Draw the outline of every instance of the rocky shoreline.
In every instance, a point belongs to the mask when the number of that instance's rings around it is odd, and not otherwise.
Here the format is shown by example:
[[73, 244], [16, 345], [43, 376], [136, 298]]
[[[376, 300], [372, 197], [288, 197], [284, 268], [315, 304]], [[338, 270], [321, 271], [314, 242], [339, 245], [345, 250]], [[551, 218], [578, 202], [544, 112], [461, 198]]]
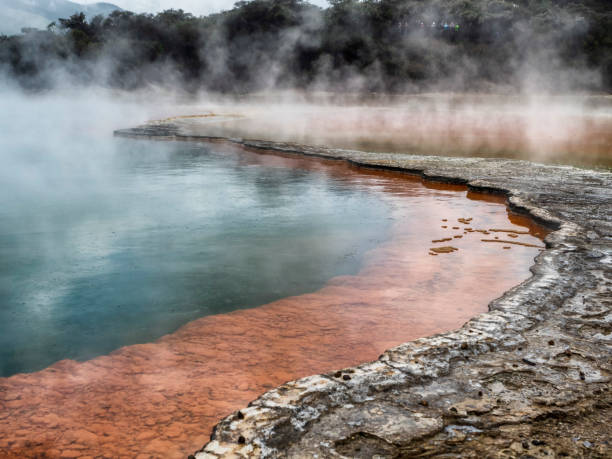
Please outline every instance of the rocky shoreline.
[[612, 395], [610, 379], [612, 363], [612, 173], [502, 159], [458, 158], [372, 153], [263, 141], [209, 137], [178, 120], [114, 132], [122, 137], [231, 142], [250, 149], [314, 156], [348, 161], [359, 166], [392, 169], [420, 175], [427, 179], [468, 185], [468, 189], [506, 194], [509, 207], [555, 230], [545, 240], [547, 248], [537, 258], [532, 270], [533, 276], [489, 305], [489, 311], [470, 320], [459, 330], [413, 341], [385, 351], [377, 361], [327, 374], [289, 382], [265, 394], [220, 422], [202, 450], [194, 453], [196, 458], [223, 457], [558, 457], [612, 457]]

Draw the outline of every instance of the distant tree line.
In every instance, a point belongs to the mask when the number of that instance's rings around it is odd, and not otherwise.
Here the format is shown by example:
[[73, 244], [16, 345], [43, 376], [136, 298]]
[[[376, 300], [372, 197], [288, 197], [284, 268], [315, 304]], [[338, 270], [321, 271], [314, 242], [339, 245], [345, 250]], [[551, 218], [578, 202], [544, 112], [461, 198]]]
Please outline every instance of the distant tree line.
[[47, 88], [69, 78], [70, 83], [92, 83], [123, 88], [137, 88], [152, 84], [227, 92], [247, 92], [273, 88], [297, 88], [394, 92], [398, 91], [442, 89], [467, 90], [504, 86], [512, 88], [535, 83], [544, 89], [612, 90], [612, 9], [608, 0], [330, 0], [330, 7], [323, 9], [301, 0], [251, 0], [237, 2], [232, 10], [203, 17], [196, 17], [181, 10], [168, 10], [155, 15], [116, 11], [107, 17], [97, 16], [88, 20], [82, 12], [50, 24], [47, 30], [25, 29], [21, 35], [0, 36], [0, 69], [26, 88]]

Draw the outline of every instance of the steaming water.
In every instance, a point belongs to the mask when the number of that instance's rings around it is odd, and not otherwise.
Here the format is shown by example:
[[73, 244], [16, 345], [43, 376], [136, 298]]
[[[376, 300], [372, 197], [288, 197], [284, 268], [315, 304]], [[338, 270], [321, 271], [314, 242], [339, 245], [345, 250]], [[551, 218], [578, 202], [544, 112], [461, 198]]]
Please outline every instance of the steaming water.
[[334, 275], [356, 273], [362, 253], [384, 238], [388, 227], [385, 206], [374, 191], [358, 188], [320, 172], [261, 163], [259, 155], [183, 143], [140, 142], [108, 138], [88, 143], [86, 137], [77, 139], [82, 159], [55, 155], [41, 140], [2, 154], [11, 171], [4, 171], [0, 208], [0, 370], [2, 376], [37, 370], [63, 358], [87, 359], [129, 344], [151, 341], [196, 318], [264, 304], [283, 297], [313, 291]]
[[[0, 379], [0, 401], [7, 409], [0, 416], [0, 451], [15, 457], [73, 456], [75, 451], [114, 457], [158, 456], [183, 458], [201, 446], [218, 420], [281, 382], [373, 360], [386, 349], [406, 341], [456, 328], [487, 307], [487, 303], [529, 276], [529, 267], [542, 246], [543, 230], [505, 208], [503, 198], [470, 192], [461, 186], [431, 183], [398, 173], [356, 168], [345, 163], [292, 156], [250, 153], [228, 146], [112, 139], [111, 130], [162, 117], [166, 109], [85, 94], [83, 99], [48, 96], [32, 98], [0, 96], [11, 110], [0, 110], [0, 368], [4, 375], [40, 369], [63, 357], [86, 359], [130, 343], [145, 342], [81, 363], [64, 361], [44, 370]], [[439, 255], [434, 251], [450, 243], [458, 250]], [[156, 338], [180, 327], [177, 331], [151, 343]]]

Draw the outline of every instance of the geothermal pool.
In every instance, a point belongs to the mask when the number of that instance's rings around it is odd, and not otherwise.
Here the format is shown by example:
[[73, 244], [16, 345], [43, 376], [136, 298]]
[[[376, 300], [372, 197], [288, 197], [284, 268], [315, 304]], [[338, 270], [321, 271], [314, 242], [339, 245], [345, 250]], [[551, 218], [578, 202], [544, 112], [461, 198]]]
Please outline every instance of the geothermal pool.
[[357, 168], [344, 163], [268, 153], [254, 153], [221, 144], [114, 140], [104, 147], [115, 152], [95, 161], [96, 173], [29, 154], [28, 171], [44, 167], [49, 186], [42, 189], [15, 182], [10, 195], [2, 195], [0, 295], [1, 303], [0, 457], [138, 457], [183, 457], [204, 445], [215, 422], [269, 389], [286, 381], [375, 359], [384, 350], [405, 341], [459, 327], [473, 315], [485, 311], [489, 302], [530, 276], [529, 267], [542, 246], [543, 230], [507, 210], [500, 197], [468, 192], [464, 187], [424, 182], [407, 174]]
[[48, 168], [45, 176], [50, 188], [37, 192], [17, 187], [0, 197], [0, 255], [0, 376], [39, 370], [61, 359], [86, 360], [126, 345], [152, 341], [197, 318], [260, 305], [285, 297], [314, 291], [335, 275], [356, 273], [365, 252], [388, 238], [391, 225], [389, 204], [382, 191], [353, 185], [349, 179], [328, 174], [325, 170], [293, 167], [291, 161], [182, 143], [159, 143], [116, 140], [109, 147], [118, 155], [104, 164], [98, 160], [99, 173], [94, 178], [67, 164], [28, 158], [31, 169]]

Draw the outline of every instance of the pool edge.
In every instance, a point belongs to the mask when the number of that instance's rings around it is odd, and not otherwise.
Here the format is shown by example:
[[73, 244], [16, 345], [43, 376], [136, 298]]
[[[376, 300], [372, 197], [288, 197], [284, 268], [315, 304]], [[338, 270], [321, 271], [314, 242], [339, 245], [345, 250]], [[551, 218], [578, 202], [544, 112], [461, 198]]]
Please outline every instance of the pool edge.
[[[378, 360], [330, 374], [313, 376], [287, 383], [266, 393], [217, 424], [210, 440], [195, 457], [248, 456], [354, 456], [373, 448], [391, 454], [458, 454], [505, 447], [519, 453], [550, 449], [572, 455], [587, 447], [580, 443], [552, 445], [543, 439], [525, 445], [524, 432], [554, 416], [572, 418], [596, 412], [610, 400], [610, 305], [605, 300], [612, 290], [612, 173], [502, 159], [462, 158], [375, 153], [275, 142], [189, 135], [183, 132], [180, 123], [158, 123], [115, 132], [115, 136], [233, 143], [248, 148], [342, 160], [364, 167], [374, 167], [408, 172], [430, 180], [468, 185], [468, 189], [505, 194], [510, 207], [555, 230], [546, 239], [547, 249], [539, 255], [531, 269], [533, 276], [489, 304], [489, 312], [481, 314], [454, 331], [410, 342], [385, 351]], [[352, 428], [347, 422], [362, 414]], [[492, 435], [502, 426], [507, 427], [503, 434]]]

